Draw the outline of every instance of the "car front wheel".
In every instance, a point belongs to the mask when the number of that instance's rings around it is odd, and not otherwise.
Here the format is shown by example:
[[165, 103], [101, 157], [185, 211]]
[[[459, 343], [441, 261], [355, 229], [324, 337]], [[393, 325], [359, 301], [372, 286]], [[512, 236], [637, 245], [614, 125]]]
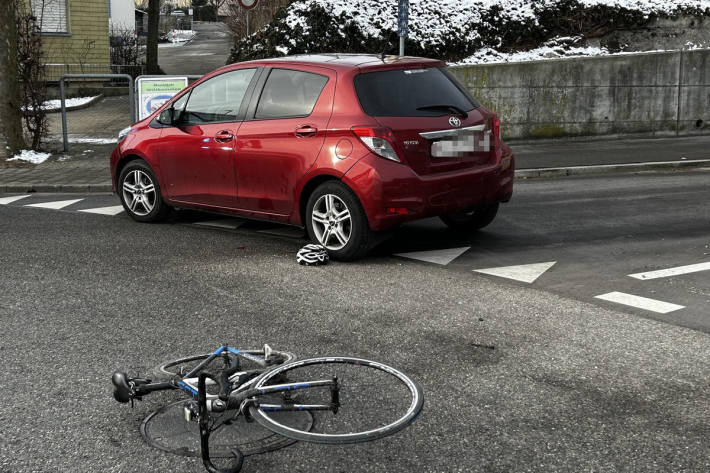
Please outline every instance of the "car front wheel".
[[308, 234], [311, 240], [325, 247], [332, 258], [344, 261], [358, 259], [365, 255], [369, 249], [372, 234], [364, 211], [357, 197], [351, 189], [339, 181], [328, 181], [316, 188], [309, 198], [306, 210], [306, 226]]
[[500, 204], [496, 203], [491, 205], [468, 211], [443, 215], [439, 217], [446, 225], [455, 230], [477, 230], [483, 228], [491, 223], [494, 220]]
[[118, 183], [118, 192], [123, 206], [129, 216], [135, 220], [142, 222], [156, 222], [164, 219], [167, 215], [169, 208], [162, 199], [159, 184], [149, 165], [140, 159], [128, 163], [121, 172]]

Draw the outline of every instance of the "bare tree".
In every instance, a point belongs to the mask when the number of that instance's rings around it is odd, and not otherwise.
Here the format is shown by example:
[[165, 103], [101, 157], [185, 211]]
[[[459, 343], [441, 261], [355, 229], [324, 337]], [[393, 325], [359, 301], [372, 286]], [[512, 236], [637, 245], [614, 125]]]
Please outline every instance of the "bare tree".
[[160, 15], [160, 0], [148, 0], [148, 30], [146, 52], [146, 66], [148, 74], [160, 74], [161, 72], [158, 63], [158, 47]]
[[[19, 6], [16, 0], [11, 1], [0, 1], [0, 134], [4, 136], [11, 153], [15, 154], [25, 147], [22, 128], [21, 101], [20, 83], [18, 76], [18, 41], [16, 15]], [[4, 140], [0, 140], [1, 145]]]
[[[262, 0], [250, 11], [250, 32], [254, 32], [271, 22], [274, 16], [279, 9], [288, 5], [290, 0]], [[228, 4], [229, 15], [226, 22], [236, 40], [240, 39], [246, 36], [247, 27], [246, 22], [246, 13], [235, 0], [228, 0]]]
[[47, 115], [44, 105], [47, 97], [46, 70], [44, 64], [40, 28], [36, 17], [30, 12], [23, 9], [17, 12], [16, 16], [18, 73], [22, 102], [22, 116], [32, 150], [40, 150], [42, 138], [46, 135], [48, 126]]

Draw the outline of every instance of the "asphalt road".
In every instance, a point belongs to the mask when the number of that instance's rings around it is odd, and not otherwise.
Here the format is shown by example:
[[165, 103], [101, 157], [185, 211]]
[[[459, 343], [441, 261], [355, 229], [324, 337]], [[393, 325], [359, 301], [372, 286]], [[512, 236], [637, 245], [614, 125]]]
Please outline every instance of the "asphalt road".
[[161, 44], [158, 51], [159, 64], [165, 73], [171, 75], [203, 75], [226, 64], [231, 48], [233, 44], [231, 34], [224, 23], [196, 22], [193, 27], [197, 34], [195, 38], [189, 42], [181, 45]]
[[[0, 350], [6, 371], [2, 381], [0, 470], [10, 472], [44, 471], [201, 472], [199, 461], [161, 452], [145, 445], [138, 431], [141, 418], [176, 397], [155, 395], [131, 409], [112, 400], [109, 377], [115, 368], [144, 373], [165, 359], [209, 350], [226, 340], [245, 346], [270, 345], [302, 355], [347, 354], [387, 361], [421, 381], [427, 399], [423, 416], [401, 434], [373, 443], [344, 447], [298, 444], [276, 452], [247, 458], [243, 472], [295, 472], [616, 471], [708, 471], [710, 467], [710, 361], [710, 339], [706, 333], [651, 319], [638, 312], [544, 284], [545, 278], [564, 279], [575, 273], [561, 263], [581, 248], [628, 248], [623, 254], [598, 252], [597, 267], [609, 267], [610, 273], [581, 268], [579, 283], [595, 294], [597, 288], [626, 289], [611, 284], [627, 253], [632, 267], [618, 273], [636, 272], [643, 248], [666, 259], [647, 260], [647, 268], [695, 261], [694, 243], [708, 240], [707, 213], [701, 213], [708, 173], [519, 182], [515, 198], [489, 229], [477, 236], [455, 237], [432, 220], [408, 226], [370, 258], [360, 262], [315, 268], [297, 266], [293, 256], [304, 241], [255, 231], [264, 227], [246, 225], [233, 230], [193, 225], [214, 216], [182, 212], [165, 225], [136, 224], [121, 213], [113, 217], [76, 211], [118, 203], [113, 196], [34, 195], [0, 207]], [[535, 262], [552, 252], [558, 263], [530, 285], [472, 272], [482, 264]], [[435, 249], [445, 243], [478, 244], [444, 267], [389, 255], [392, 251], [419, 250], [427, 237]], [[84, 199], [59, 210], [31, 207], [27, 204], [70, 199]], [[707, 278], [698, 277], [693, 284], [707, 293]], [[674, 284], [679, 295], [685, 290], [679, 275]], [[655, 187], [657, 197], [642, 198]]]

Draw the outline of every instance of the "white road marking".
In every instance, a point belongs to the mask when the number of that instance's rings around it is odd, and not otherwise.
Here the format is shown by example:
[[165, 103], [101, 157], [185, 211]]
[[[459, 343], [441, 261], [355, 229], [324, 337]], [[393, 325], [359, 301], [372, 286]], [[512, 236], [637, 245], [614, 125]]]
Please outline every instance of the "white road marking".
[[527, 283], [532, 283], [553, 266], [557, 262], [552, 262], [536, 263], [503, 267], [480, 269], [473, 271], [480, 273], [511, 279]]
[[275, 227], [270, 229], [258, 230], [259, 233], [263, 233], [268, 234], [293, 238], [301, 238], [305, 235], [303, 230], [299, 228], [290, 226], [283, 226], [281, 227]]
[[596, 298], [629, 306], [658, 313], [664, 314], [679, 310], [684, 308], [684, 306], [674, 304], [634, 295], [618, 292], [612, 292], [594, 297]]
[[642, 280], [647, 280], [668, 277], [703, 271], [710, 270], [710, 262], [702, 263], [671, 268], [641, 273], [631, 274], [628, 276], [630, 277]]
[[219, 219], [215, 220], [203, 221], [197, 222], [193, 222], [194, 225], [213, 227], [229, 229], [233, 230], [238, 228], [245, 223], [243, 220], [233, 219]]
[[105, 215], [114, 216], [124, 211], [123, 206], [110, 206], [108, 207], [94, 208], [90, 209], [86, 209], [78, 210], [80, 212], [99, 214]]
[[32, 204], [25, 205], [27, 206], [41, 208], [56, 209], [61, 209], [81, 201], [84, 199], [75, 199], [73, 200], [68, 200], [48, 202]]
[[16, 201], [25, 198], [29, 196], [30, 195], [19, 195], [17, 196], [13, 196], [0, 198], [0, 205], [5, 205]]
[[447, 265], [452, 261], [471, 248], [472, 247], [460, 247], [458, 248], [443, 249], [435, 250], [414, 252], [398, 253], [393, 255], [396, 256], [412, 259], [443, 265]]

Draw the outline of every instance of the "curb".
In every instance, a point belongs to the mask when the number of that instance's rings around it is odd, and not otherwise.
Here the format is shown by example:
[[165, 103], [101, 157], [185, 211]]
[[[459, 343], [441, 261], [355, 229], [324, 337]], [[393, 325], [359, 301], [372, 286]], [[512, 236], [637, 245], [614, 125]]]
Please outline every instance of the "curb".
[[5, 193], [113, 193], [112, 184], [42, 184], [32, 185], [34, 184], [4, 185], [0, 184], [0, 192]]
[[578, 176], [583, 175], [633, 173], [653, 171], [661, 171], [687, 169], [710, 168], [710, 159], [706, 160], [668, 161], [622, 164], [600, 165], [579, 166], [548, 168], [522, 169], [515, 171], [515, 178], [542, 178]]
[[[585, 175], [594, 175], [613, 174], [692, 169], [710, 169], [710, 159], [702, 160], [655, 162], [625, 164], [578, 166], [550, 168], [524, 169], [515, 171], [515, 177], [520, 179], [539, 178], [555, 178]], [[113, 193], [112, 184], [10, 184], [6, 185], [0, 184], [0, 193]]]

